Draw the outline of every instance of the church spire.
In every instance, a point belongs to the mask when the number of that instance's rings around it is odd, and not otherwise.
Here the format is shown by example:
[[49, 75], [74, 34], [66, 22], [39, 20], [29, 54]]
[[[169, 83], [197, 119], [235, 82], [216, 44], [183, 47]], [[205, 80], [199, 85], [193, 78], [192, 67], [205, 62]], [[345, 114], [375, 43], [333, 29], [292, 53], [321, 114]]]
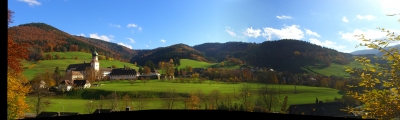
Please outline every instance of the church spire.
[[97, 54], [96, 49], [95, 47], [92, 54], [92, 56], [98, 56], [98, 52]]

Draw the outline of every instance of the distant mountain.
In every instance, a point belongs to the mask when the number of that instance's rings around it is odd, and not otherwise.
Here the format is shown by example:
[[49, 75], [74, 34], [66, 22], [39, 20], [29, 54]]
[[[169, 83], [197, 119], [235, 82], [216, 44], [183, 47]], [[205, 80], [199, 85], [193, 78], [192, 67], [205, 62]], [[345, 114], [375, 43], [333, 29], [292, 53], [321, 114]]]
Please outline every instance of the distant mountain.
[[18, 26], [9, 27], [8, 31], [12, 36], [14, 40], [18, 43], [27, 43], [31, 45], [31, 49], [39, 49], [44, 52], [49, 52], [74, 51], [91, 52], [95, 48], [98, 53], [102, 55], [108, 56], [118, 60], [124, 61], [128, 61], [133, 56], [137, 54], [134, 50], [125, 47], [117, 44], [101, 40], [90, 38], [86, 38], [84, 37], [71, 35], [50, 25], [43, 23], [30, 23], [26, 24], [22, 24]]
[[[363, 50], [359, 50], [351, 52], [352, 55], [361, 55], [370, 54], [374, 54], [378, 56], [382, 56], [383, 54], [383, 53], [376, 49], [367, 49]], [[399, 45], [395, 45], [386, 47], [385, 50], [389, 50], [391, 48], [396, 47], [394, 48], [398, 48], [400, 47], [400, 43]]]
[[130, 61], [133, 63], [135, 62], [140, 65], [144, 65], [146, 61], [151, 60], [152, 62], [157, 64], [158, 62], [163, 61], [168, 61], [171, 59], [175, 58], [186, 59], [190, 59], [207, 62], [210, 62], [210, 60], [206, 59], [203, 53], [185, 44], [176, 44], [166, 47], [161, 47], [151, 50], [136, 50], [139, 54], [133, 57], [132, 57]]

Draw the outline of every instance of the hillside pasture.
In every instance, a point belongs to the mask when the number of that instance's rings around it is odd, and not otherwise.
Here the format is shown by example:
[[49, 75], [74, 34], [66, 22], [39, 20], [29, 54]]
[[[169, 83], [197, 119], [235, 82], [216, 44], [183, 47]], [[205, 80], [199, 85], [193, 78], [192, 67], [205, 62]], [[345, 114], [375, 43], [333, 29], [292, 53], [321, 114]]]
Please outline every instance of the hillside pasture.
[[362, 66], [358, 63], [354, 61], [350, 62], [350, 64], [346, 65], [341, 65], [334, 63], [333, 63], [328, 67], [312, 66], [308, 66], [301, 68], [304, 70], [308, 71], [310, 73], [317, 74], [315, 73], [321, 74], [327, 76], [335, 75], [336, 76], [348, 77], [351, 75], [344, 71], [346, 70], [345, 69], [344, 66], [355, 68], [362, 68]]
[[210, 67], [216, 63], [210, 63], [199, 61], [188, 59], [180, 59], [180, 66], [178, 66], [178, 69], [182, 68], [186, 68], [186, 66], [191, 66], [193, 68], [206, 68]]

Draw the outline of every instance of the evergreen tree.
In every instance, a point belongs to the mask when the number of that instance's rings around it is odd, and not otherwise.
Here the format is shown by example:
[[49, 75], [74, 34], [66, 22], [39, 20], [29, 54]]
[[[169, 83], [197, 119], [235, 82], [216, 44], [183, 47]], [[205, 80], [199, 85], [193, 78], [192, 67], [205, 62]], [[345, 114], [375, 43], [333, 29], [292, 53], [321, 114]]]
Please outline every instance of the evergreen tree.
[[138, 71], [141, 75], [143, 72], [143, 71], [142, 67], [141, 68], [140, 66]]
[[174, 74], [174, 76], [178, 76], [179, 74], [179, 72], [177, 67], [175, 67]]

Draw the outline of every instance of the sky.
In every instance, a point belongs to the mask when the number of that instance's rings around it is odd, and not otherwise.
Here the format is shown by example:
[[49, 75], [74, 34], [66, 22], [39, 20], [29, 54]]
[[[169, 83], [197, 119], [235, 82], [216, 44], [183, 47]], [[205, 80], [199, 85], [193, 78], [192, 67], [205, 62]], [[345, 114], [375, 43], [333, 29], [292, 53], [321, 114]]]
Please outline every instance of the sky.
[[[387, 35], [376, 28], [379, 27], [400, 33], [400, 6], [400, 0], [100, 0], [8, 0], [8, 9], [14, 11], [13, 23], [9, 27], [28, 23], [37, 22], [46, 23], [72, 35], [76, 35], [94, 38], [115, 43], [133, 49], [153, 49], [159, 47], [165, 47], [180, 43], [192, 46], [204, 43], [222, 43], [234, 41], [257, 43], [268, 41], [284, 39], [297, 39], [348, 53], [356, 50], [367, 49], [366, 47], [355, 48], [361, 41], [353, 35], [364, 34], [367, 39], [382, 39]], [[388, 14], [399, 14], [396, 16], [385, 16]]]

